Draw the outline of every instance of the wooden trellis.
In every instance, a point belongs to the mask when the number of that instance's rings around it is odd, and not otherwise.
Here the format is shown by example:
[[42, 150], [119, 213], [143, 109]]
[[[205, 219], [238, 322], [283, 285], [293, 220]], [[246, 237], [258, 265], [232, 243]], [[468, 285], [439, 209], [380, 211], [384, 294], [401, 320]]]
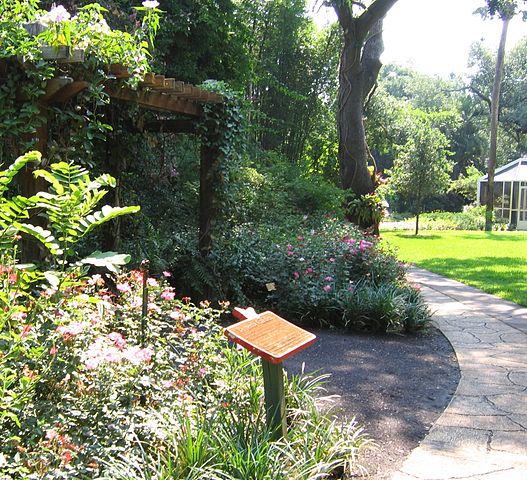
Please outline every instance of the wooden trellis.
[[[109, 67], [109, 78], [105, 85], [105, 90], [112, 100], [132, 103], [146, 109], [185, 116], [189, 120], [159, 119], [144, 126], [147, 131], [151, 126], [151, 131], [162, 131], [174, 133], [196, 133], [196, 124], [203, 116], [202, 103], [223, 103], [222, 96], [181, 81], [152, 73], [148, 73], [137, 89], [133, 89], [124, 84], [123, 80], [130, 77], [127, 69], [115, 64]], [[219, 157], [219, 153], [209, 146], [212, 142], [203, 137], [200, 159], [199, 248], [204, 255], [211, 251], [212, 243], [211, 227], [213, 214], [214, 192], [213, 166]], [[65, 104], [90, 86], [90, 82], [85, 80], [76, 80], [68, 76], [58, 76], [48, 81], [45, 93], [37, 102], [43, 119], [47, 119], [50, 106]], [[43, 187], [33, 177], [30, 172], [26, 172], [22, 181], [23, 193], [30, 196]], [[45, 154], [48, 137], [48, 125], [45, 121], [36, 132], [38, 150]], [[9, 73], [0, 69], [1, 77]], [[31, 252], [28, 256], [36, 256], [37, 252]]]

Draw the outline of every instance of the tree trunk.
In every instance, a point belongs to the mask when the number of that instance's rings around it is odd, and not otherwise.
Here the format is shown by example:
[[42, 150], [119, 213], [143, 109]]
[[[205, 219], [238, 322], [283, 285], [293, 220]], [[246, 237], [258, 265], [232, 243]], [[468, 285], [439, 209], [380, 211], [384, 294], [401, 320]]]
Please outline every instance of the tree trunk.
[[383, 50], [382, 33], [382, 18], [374, 23], [369, 32], [363, 48], [358, 48], [355, 35], [345, 34], [339, 70], [339, 88], [337, 122], [339, 137], [339, 159], [341, 182], [344, 189], [351, 189], [356, 195], [362, 195], [372, 192], [375, 187], [367, 165], [374, 162], [367, 146], [363, 119], [364, 105], [367, 98], [374, 87], [381, 67], [380, 56]]
[[[344, 189], [351, 189], [355, 195], [360, 196], [375, 191], [375, 185], [372, 173], [368, 168], [368, 164], [372, 164], [375, 170], [374, 162], [367, 145], [363, 120], [364, 105], [375, 85], [381, 65], [380, 56], [383, 50], [382, 33], [382, 22], [385, 15], [397, 0], [375, 0], [356, 17], [354, 9], [363, 8], [345, 0], [332, 0], [332, 4], [335, 10], [343, 33], [344, 41], [339, 69], [339, 87], [337, 121], [339, 140], [338, 161], [339, 159], [341, 184]], [[363, 228], [369, 228], [374, 225], [358, 225]], [[357, 223], [355, 219], [348, 216], [349, 221]]]
[[420, 214], [418, 213], [417, 212], [416, 217], [415, 232], [415, 236], [417, 236], [419, 231], [419, 218]]
[[491, 99], [491, 113], [490, 140], [488, 164], [488, 188], [486, 202], [485, 225], [485, 231], [492, 231], [492, 219], [494, 207], [494, 180], [496, 164], [497, 148], [498, 123], [499, 117], [499, 103], [501, 86], [503, 74], [505, 54], [505, 49], [508, 27], [510, 19], [504, 16], [499, 48], [498, 49], [495, 74]]

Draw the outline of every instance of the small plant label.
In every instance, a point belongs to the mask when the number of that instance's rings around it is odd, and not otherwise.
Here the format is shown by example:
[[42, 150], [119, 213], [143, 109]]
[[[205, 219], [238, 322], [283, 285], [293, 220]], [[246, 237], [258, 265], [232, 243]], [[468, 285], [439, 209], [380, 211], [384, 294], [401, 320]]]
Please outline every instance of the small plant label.
[[270, 311], [266, 311], [254, 317], [243, 321], [229, 327], [225, 331], [226, 336], [233, 341], [243, 346], [253, 353], [272, 363], [276, 364], [306, 348], [317, 340], [315, 335], [289, 322]]

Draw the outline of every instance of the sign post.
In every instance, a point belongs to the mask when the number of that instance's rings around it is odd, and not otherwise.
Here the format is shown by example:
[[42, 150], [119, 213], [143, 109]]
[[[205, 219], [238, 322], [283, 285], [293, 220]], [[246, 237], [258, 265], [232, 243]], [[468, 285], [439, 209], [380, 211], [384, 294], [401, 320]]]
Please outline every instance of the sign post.
[[225, 335], [231, 340], [243, 346], [253, 353], [261, 357], [263, 370], [266, 414], [267, 425], [271, 432], [272, 438], [276, 440], [286, 436], [287, 430], [285, 406], [283, 360], [290, 357], [314, 343], [316, 336], [287, 321], [270, 311], [258, 314], [252, 309], [235, 309], [234, 316], [244, 320], [225, 329]]

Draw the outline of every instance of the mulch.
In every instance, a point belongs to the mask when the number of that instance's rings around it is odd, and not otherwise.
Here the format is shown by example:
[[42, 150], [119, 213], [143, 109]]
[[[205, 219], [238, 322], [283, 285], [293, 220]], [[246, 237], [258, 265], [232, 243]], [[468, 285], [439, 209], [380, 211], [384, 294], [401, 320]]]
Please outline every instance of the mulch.
[[430, 327], [427, 331], [408, 335], [389, 335], [385, 336], [347, 333], [329, 330], [312, 331], [319, 337], [314, 345], [285, 362], [286, 369], [292, 373], [299, 373], [304, 362], [306, 372], [331, 373], [324, 395], [338, 395], [334, 402], [333, 413], [340, 419], [356, 419], [376, 445], [376, 449], [366, 451], [359, 460], [369, 473], [369, 478], [377, 480], [390, 478], [392, 473], [400, 468], [404, 460], [425, 436], [432, 425], [445, 409], [456, 389], [460, 376], [456, 357], [449, 342], [438, 329]]

